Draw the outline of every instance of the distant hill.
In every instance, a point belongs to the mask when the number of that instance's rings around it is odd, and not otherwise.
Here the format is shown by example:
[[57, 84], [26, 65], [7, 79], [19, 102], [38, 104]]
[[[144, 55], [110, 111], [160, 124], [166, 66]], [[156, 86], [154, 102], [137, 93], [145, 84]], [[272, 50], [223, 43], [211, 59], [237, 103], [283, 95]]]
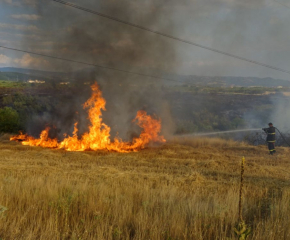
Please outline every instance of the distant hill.
[[233, 86], [248, 87], [256, 86], [269, 87], [276, 87], [281, 86], [286, 87], [290, 87], [290, 81], [286, 80], [269, 78], [246, 77], [235, 77], [229, 76], [223, 77], [215, 76], [217, 77], [195, 76], [184, 76], [181, 81], [185, 84], [190, 84], [194, 83], [198, 85], [224, 86], [227, 87]]
[[[256, 86], [267, 87], [276, 87], [280, 86], [285, 87], [290, 87], [290, 81], [286, 80], [269, 78], [247, 77], [241, 77], [227, 76], [223, 77], [219, 76], [210, 76], [182, 75], [166, 73], [163, 73], [154, 69], [141, 71], [141, 68], [138, 72], [154, 76], [159, 76], [164, 78], [176, 80], [177, 81], [164, 81], [164, 84], [173, 85], [191, 85], [210, 86], [214, 87], [217, 86], [222, 87], [220, 86], [229, 87], [233, 86], [248, 87]], [[0, 80], [21, 81], [26, 81], [30, 79], [36, 80], [41, 80], [50, 81], [55, 80], [66, 81], [73, 80], [78, 76], [84, 75], [85, 76], [90, 76], [89, 73], [97, 72], [101, 75], [103, 71], [98, 71], [98, 68], [86, 68], [69, 73], [63, 72], [40, 71], [38, 70], [21, 68], [5, 67], [0, 69]]]
[[4, 68], [0, 68], [0, 72], [14, 72], [26, 74], [41, 75], [61, 75], [65, 73], [59, 72], [43, 71], [31, 69], [20, 68], [8, 67], [2, 67]]
[[42, 71], [31, 69], [18, 68], [8, 67], [3, 67], [5, 68], [0, 68], [0, 80], [17, 81], [26, 81], [31, 79], [34, 80], [46, 80], [44, 81], [58, 80], [65, 79], [67, 74], [66, 73], [56, 72]]

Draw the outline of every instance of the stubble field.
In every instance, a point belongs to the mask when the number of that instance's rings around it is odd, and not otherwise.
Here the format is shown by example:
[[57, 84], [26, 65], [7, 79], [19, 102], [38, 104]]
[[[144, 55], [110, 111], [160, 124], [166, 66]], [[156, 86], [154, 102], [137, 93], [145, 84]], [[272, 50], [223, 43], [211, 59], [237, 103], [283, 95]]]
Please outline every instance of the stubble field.
[[255, 147], [240, 143], [216, 139], [175, 139], [165, 145], [154, 148], [149, 148], [139, 152], [126, 154], [102, 151], [96, 152], [70, 152], [23, 146], [18, 143], [8, 141], [5, 136], [1, 138], [0, 147], [0, 240], [31, 239], [102, 239], [106, 240], [129, 239], [162, 239], [166, 240], [189, 239], [236, 239], [234, 228], [238, 221], [238, 210], [241, 157], [246, 157], [243, 214], [245, 222], [251, 226], [252, 232], [249, 238], [265, 240], [290, 239], [290, 171], [289, 148], [279, 148], [276, 156], [268, 156], [266, 146]]

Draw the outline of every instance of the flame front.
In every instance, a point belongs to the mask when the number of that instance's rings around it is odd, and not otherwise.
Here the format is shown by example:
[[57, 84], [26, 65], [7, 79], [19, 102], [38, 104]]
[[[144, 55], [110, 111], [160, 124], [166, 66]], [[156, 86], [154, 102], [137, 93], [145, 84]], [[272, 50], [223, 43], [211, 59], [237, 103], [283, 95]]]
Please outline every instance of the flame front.
[[11, 141], [21, 141], [23, 145], [47, 147], [48, 148], [53, 148], [64, 149], [68, 151], [73, 151], [102, 150], [106, 149], [112, 151], [122, 152], [137, 151], [146, 147], [151, 142], [166, 142], [163, 136], [159, 135], [161, 131], [161, 120], [148, 115], [145, 111], [138, 111], [136, 117], [133, 121], [137, 123], [142, 128], [142, 132], [138, 138], [134, 138], [132, 142], [124, 142], [120, 139], [116, 137], [111, 143], [110, 138], [110, 127], [102, 122], [102, 110], [105, 110], [106, 101], [104, 99], [97, 83], [91, 86], [92, 91], [92, 95], [84, 105], [84, 109], [88, 109], [88, 118], [90, 121], [89, 131], [85, 133], [79, 138], [78, 135], [78, 122], [75, 123], [74, 128], [73, 135], [68, 137], [66, 133], [64, 140], [60, 142], [55, 139], [48, 138], [50, 128], [47, 128], [41, 132], [39, 140], [25, 134], [21, 134], [10, 138]]

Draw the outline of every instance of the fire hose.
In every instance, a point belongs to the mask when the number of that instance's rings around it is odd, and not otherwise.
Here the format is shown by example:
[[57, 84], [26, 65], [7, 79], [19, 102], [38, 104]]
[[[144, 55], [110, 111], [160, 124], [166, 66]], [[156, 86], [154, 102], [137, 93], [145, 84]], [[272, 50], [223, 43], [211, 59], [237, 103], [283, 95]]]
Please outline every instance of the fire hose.
[[279, 133], [286, 144], [290, 147], [290, 145], [287, 141], [285, 137], [283, 135], [279, 130], [279, 129], [275, 127], [275, 128]]

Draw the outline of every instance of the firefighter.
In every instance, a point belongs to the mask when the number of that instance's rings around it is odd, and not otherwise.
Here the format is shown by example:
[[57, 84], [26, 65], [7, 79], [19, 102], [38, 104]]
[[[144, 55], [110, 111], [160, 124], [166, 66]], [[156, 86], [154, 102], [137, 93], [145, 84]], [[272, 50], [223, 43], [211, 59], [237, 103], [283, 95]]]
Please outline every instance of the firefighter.
[[270, 155], [274, 155], [272, 154], [276, 153], [275, 146], [275, 128], [272, 123], [269, 123], [269, 128], [263, 128], [263, 129], [267, 135], [266, 142], [267, 140], [268, 146], [268, 147]]

